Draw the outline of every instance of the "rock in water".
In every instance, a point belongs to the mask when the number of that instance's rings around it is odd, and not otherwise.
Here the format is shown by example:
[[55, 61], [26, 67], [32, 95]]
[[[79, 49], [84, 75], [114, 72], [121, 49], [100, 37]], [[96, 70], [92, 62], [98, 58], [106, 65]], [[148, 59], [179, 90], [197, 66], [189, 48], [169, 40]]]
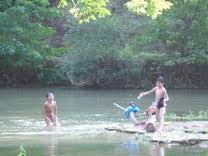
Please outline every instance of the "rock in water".
[[149, 138], [150, 142], [165, 143], [169, 144], [190, 145], [203, 144], [201, 143], [206, 142], [207, 145], [208, 139], [208, 132], [207, 134], [208, 126], [208, 121], [198, 121], [178, 122], [169, 122], [164, 124], [164, 126], [162, 134], [152, 132], [156, 131], [156, 126], [154, 122], [149, 121], [144, 125], [134, 126], [131, 124], [127, 124], [116, 126], [106, 128], [106, 130], [115, 131], [124, 133], [128, 133], [137, 134], [136, 138], [140, 138], [137, 136], [142, 135]]
[[156, 130], [156, 126], [152, 123], [147, 123], [145, 127], [145, 130], [148, 132], [155, 132]]

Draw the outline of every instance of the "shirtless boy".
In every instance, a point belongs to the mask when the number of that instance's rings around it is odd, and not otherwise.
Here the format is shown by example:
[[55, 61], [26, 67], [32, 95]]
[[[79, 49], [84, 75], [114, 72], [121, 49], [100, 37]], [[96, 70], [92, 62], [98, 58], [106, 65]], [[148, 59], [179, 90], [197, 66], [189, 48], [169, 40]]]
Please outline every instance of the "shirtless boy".
[[155, 101], [153, 107], [156, 107], [157, 111], [156, 109], [156, 114], [157, 120], [159, 123], [158, 128], [158, 132], [161, 132], [163, 128], [164, 121], [164, 117], [166, 109], [167, 104], [166, 103], [168, 100], [169, 102], [169, 97], [166, 90], [163, 85], [164, 85], [164, 78], [162, 77], [158, 77], [156, 81], [156, 86], [151, 90], [146, 92], [140, 93], [140, 95], [138, 96], [143, 97], [149, 95], [153, 93], [155, 93]]
[[50, 92], [46, 94], [47, 101], [45, 101], [43, 109], [43, 115], [46, 125], [49, 126], [51, 120], [51, 122], [52, 122], [54, 126], [57, 126], [58, 123], [57, 118], [58, 120], [57, 115], [57, 111], [56, 100], [55, 102], [53, 93], [50, 93]]

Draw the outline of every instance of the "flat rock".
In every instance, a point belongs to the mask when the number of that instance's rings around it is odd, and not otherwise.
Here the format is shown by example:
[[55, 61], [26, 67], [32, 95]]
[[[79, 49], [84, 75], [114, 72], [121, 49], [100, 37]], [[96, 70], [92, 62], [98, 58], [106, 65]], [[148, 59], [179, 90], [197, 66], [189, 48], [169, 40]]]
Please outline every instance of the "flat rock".
[[111, 131], [122, 132], [120, 133], [138, 134], [143, 135], [149, 138], [150, 142], [167, 143], [175, 143], [185, 145], [193, 145], [198, 144], [204, 141], [208, 141], [208, 121], [192, 121], [188, 122], [168, 122], [164, 124], [164, 129], [162, 133], [160, 134], [157, 132], [152, 133], [150, 132], [146, 132], [145, 127], [141, 125], [137, 126], [134, 126], [129, 124], [119, 125], [112, 127], [107, 127], [106, 130]]
[[145, 127], [141, 125], [139, 126], [135, 126], [128, 124], [124, 124], [126, 125], [119, 125], [110, 127], [106, 127], [105, 130], [110, 131], [114, 131], [123, 133], [136, 134], [144, 134], [146, 132], [144, 128]]

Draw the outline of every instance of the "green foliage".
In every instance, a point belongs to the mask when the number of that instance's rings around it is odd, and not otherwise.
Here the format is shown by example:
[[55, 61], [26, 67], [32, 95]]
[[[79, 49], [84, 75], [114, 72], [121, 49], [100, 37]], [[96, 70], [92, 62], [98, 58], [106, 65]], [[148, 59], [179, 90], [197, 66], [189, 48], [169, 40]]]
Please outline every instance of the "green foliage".
[[[166, 85], [173, 88], [196, 87], [208, 87], [206, 81], [208, 76], [205, 71], [208, 67], [208, 42], [207, 38], [208, 34], [208, 0], [172, 0], [168, 1], [164, 0], [131, 0], [127, 2], [124, 0], [120, 1], [114, 0], [109, 1], [105, 0], [62, 0], [58, 1], [38, 0], [0, 0], [0, 82], [2, 85], [6, 81], [14, 81], [22, 76], [25, 80], [20, 83], [27, 81], [27, 78], [33, 81], [40, 81], [47, 84], [53, 83], [64, 79], [71, 82], [73, 85], [84, 86], [88, 85], [92, 86], [107, 87], [137, 87], [144, 88], [152, 86], [154, 79], [159, 75], [164, 75], [166, 80]], [[51, 38], [57, 35], [59, 32], [64, 38], [63, 48], [53, 48]], [[67, 6], [71, 13], [64, 12], [60, 6]], [[152, 19], [134, 15], [130, 12], [151, 17]], [[56, 28], [57, 32], [49, 26], [51, 24]], [[127, 6], [129, 13], [124, 6]], [[65, 14], [64, 19], [63, 17], [61, 13]], [[56, 8], [52, 7], [55, 3]]]
[[110, 11], [106, 8], [108, 3], [108, 1], [106, 0], [79, 0], [70, 10], [70, 12], [74, 17], [78, 19], [80, 24], [84, 22], [89, 22], [91, 20], [96, 20], [96, 18], [100, 18], [104, 17], [108, 15], [110, 15]]
[[[207, 55], [203, 51], [208, 48], [208, 41], [206, 38], [208, 31], [208, 23], [207, 18], [208, 12], [208, 2], [204, 0], [186, 1], [174, 0], [172, 9], [163, 14], [156, 22], [154, 21], [155, 26], [149, 25], [149, 29], [151, 29], [151, 31], [143, 36], [152, 36], [156, 34], [158, 40], [161, 40], [168, 49], [167, 50], [175, 51], [179, 52], [184, 59], [193, 53], [200, 52], [203, 56]], [[206, 57], [204, 57], [205, 60], [202, 59], [202, 62], [206, 61]], [[187, 62], [188, 64], [190, 59], [187, 58]], [[150, 42], [150, 43], [155, 42], [155, 39]]]
[[20, 145], [18, 149], [17, 150], [17, 154], [18, 152], [17, 156], [27, 156], [27, 154], [25, 150], [23, 145], [21, 147]]
[[40, 80], [42, 80], [43, 83], [49, 85], [47, 84], [52, 84], [54, 83], [62, 80], [62, 74], [59, 69], [58, 67], [48, 68], [46, 67], [44, 68], [41, 67], [36, 69], [38, 74], [37, 75]]
[[111, 14], [107, 7], [109, 2], [108, 0], [60, 0], [58, 5], [59, 7], [70, 6], [69, 12], [78, 20], [80, 24], [87, 22], [90, 22], [91, 20], [95, 20], [98, 18], [107, 17], [105, 16], [111, 15]]
[[54, 30], [50, 27], [45, 25], [44, 22], [60, 16], [60, 12], [57, 9], [49, 7], [50, 3], [46, 0], [27, 0], [29, 1], [21, 0], [12, 1], [6, 0], [8, 1], [1, 1], [2, 6], [0, 14], [0, 63], [1, 69], [8, 68], [10, 69], [15, 68], [20, 68], [24, 66], [29, 66], [35, 69], [45, 68], [44, 63], [49, 57], [55, 55], [56, 49], [50, 45], [50, 39], [54, 33]]
[[[56, 17], [58, 14], [49, 9], [44, 9], [46, 3], [38, 3], [36, 4], [31, 1], [17, 1], [13, 6], [8, 8], [2, 12], [0, 12], [0, 34], [1, 36], [0, 41], [0, 45], [1, 65], [6, 66], [8, 65], [13, 66], [21, 66], [25, 64], [33, 64], [31, 65], [39, 64], [46, 56], [52, 52], [52, 50], [48, 42], [48, 38], [52, 36], [54, 32], [51, 27], [44, 26], [40, 21], [44, 19], [50, 17]], [[39, 2], [44, 2], [43, 0]], [[50, 16], [48, 15], [50, 12]]]
[[[108, 8], [108, 0], [60, 0], [59, 5], [60, 6], [67, 6], [68, 4], [73, 7], [70, 8], [70, 12], [74, 17], [78, 19], [79, 23], [81, 23], [88, 22], [92, 20], [96, 20], [96, 18], [100, 18], [105, 17], [112, 14]], [[170, 9], [172, 5], [172, 3], [168, 1], [164, 0], [147, 0], [149, 1], [143, 0], [131, 0], [125, 4], [130, 11], [140, 15], [144, 15], [152, 17], [153, 19], [162, 14], [164, 10]]]
[[174, 4], [172, 8], [166, 12], [156, 20], [151, 21], [146, 25], [147, 29], [146, 28], [146, 33], [143, 34], [142, 40], [144, 41], [148, 39], [149, 43], [153, 43], [157, 40], [161, 40], [169, 49], [177, 50], [181, 53], [192, 50], [205, 49], [207, 45], [207, 40], [205, 37], [207, 34], [207, 21], [206, 17], [208, 13], [207, 9], [208, 5], [207, 1], [203, 0], [191, 1], [187, 1], [173, 0], [172, 3]]
[[208, 118], [208, 112], [206, 109], [205, 111], [201, 111], [193, 113], [195, 112], [191, 111], [187, 112], [189, 113], [184, 114], [181, 116], [175, 115], [177, 114], [170, 113], [166, 115], [166, 120], [171, 121], [186, 121], [201, 120], [207, 120]]
[[[193, 74], [194, 70], [206, 66], [208, 59], [206, 34], [207, 32], [206, 18], [201, 18], [201, 16], [207, 17], [207, 6], [202, 5], [208, 2], [203, 3], [199, 1], [190, 2], [186, 1], [173, 0], [170, 2], [174, 5], [155, 20], [135, 18], [131, 21], [131, 16], [126, 16], [120, 17], [113, 15], [110, 17], [101, 19], [88, 24], [81, 25], [73, 24], [68, 34], [65, 39], [65, 45], [70, 47], [70, 55], [64, 56], [64, 63], [62, 63], [62, 70], [68, 74], [66, 74], [69, 80], [77, 83], [71, 83], [76, 85], [85, 80], [91, 79], [90, 80], [91, 85], [105, 86], [107, 85], [112, 86], [133, 85], [134, 87], [145, 88], [152, 86], [152, 83], [157, 76], [158, 75], [164, 75], [167, 81], [166, 84], [169, 87], [183, 87], [190, 86], [194, 87], [203, 86], [203, 79], [196, 81], [198, 76]], [[165, 7], [162, 2], [172, 5], [169, 2], [165, 1], [158, 2], [156, 6], [156, 1], [134, 1], [130, 1], [127, 3], [130, 8], [138, 9], [137, 5], [141, 4], [154, 6], [162, 12], [162, 10], [156, 7]], [[193, 19], [192, 23], [198, 23], [193, 25], [193, 26], [186, 24], [188, 18], [189, 23]], [[201, 34], [203, 41], [198, 38], [193, 38], [199, 34]], [[202, 10], [196, 9], [196, 4], [201, 6]], [[193, 69], [192, 65], [196, 66]], [[153, 14], [149, 15], [154, 16]]]
[[[133, 60], [138, 63], [143, 70], [144, 77], [142, 77], [144, 85], [149, 84], [146, 82], [151, 82], [156, 75], [165, 75], [169, 87], [179, 87], [202, 86], [199, 84], [195, 83], [199, 81], [204, 81], [206, 75], [198, 72], [198, 74], [193, 74], [197, 72], [191, 69], [199, 70], [202, 65], [205, 69], [208, 64], [208, 55], [207, 48], [208, 42], [207, 38], [208, 28], [207, 16], [208, 12], [208, 2], [204, 0], [185, 1], [177, 0], [172, 0], [173, 6], [156, 19], [154, 20], [146, 20], [140, 32], [136, 33], [132, 38], [126, 49], [122, 55], [125, 59]], [[130, 1], [128, 2], [133, 6], [131, 7], [137, 7]], [[135, 1], [139, 3], [143, 1]], [[201, 79], [200, 77], [205, 77]]]
[[93, 22], [74, 26], [68, 33], [65, 37], [65, 46], [70, 45], [71, 53], [63, 57], [62, 69], [66, 74], [68, 78], [73, 84], [80, 83], [84, 81], [90, 81], [90, 83], [98, 85], [107, 86], [119, 85], [119, 83], [126, 82], [127, 74], [125, 63], [119, 56], [119, 52], [124, 48], [126, 43], [124, 41], [128, 39], [129, 28], [123, 26], [123, 18], [110, 17], [108, 18], [99, 19]]
[[172, 5], [172, 3], [168, 1], [164, 0], [148, 0], [150, 1], [142, 0], [130, 0], [130, 1], [126, 3], [126, 5], [130, 11], [131, 11], [139, 15], [145, 15], [149, 16], [153, 19], [157, 18], [158, 16], [162, 14], [164, 10], [170, 9], [170, 8]]

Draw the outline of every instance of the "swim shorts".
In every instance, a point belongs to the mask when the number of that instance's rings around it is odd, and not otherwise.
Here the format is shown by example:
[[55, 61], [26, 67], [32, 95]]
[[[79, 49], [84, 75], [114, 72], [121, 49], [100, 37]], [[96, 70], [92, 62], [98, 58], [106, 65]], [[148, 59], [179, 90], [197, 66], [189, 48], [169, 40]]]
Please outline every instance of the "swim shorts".
[[161, 97], [157, 103], [157, 108], [159, 109], [163, 107], [164, 107], [164, 97]]

